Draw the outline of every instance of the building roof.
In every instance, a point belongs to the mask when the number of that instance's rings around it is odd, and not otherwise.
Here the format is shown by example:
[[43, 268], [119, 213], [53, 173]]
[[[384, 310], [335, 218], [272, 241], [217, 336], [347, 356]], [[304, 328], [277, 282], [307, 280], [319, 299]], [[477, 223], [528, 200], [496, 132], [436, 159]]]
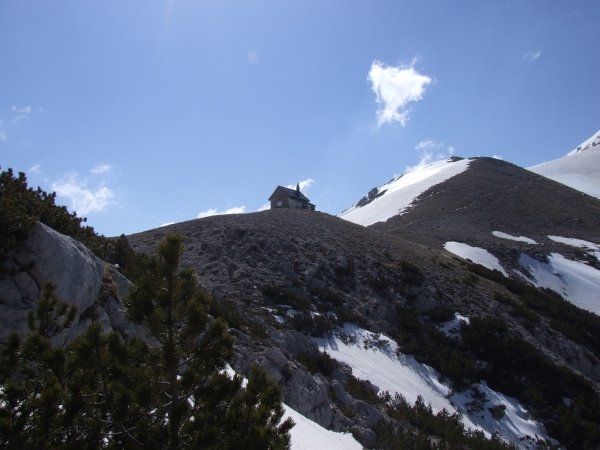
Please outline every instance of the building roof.
[[289, 198], [299, 201], [307, 202], [311, 201], [303, 194], [295, 189], [284, 187], [279, 185], [276, 189], [274, 193], [278, 190], [277, 189], [281, 189]]

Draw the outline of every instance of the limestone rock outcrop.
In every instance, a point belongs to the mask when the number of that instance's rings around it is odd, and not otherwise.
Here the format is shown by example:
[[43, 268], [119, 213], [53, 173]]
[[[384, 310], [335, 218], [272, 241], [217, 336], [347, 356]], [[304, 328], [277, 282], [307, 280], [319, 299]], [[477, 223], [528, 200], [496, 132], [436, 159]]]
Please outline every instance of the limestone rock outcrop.
[[71, 341], [93, 321], [99, 321], [106, 332], [116, 330], [122, 333], [141, 333], [140, 329], [126, 322], [119, 300], [126, 292], [131, 283], [115, 269], [95, 256], [86, 246], [71, 237], [63, 235], [41, 223], [37, 223], [31, 230], [27, 239], [21, 243], [17, 249], [10, 253], [5, 265], [6, 272], [0, 277], [0, 341], [5, 340], [12, 330], [23, 334], [27, 333], [27, 311], [34, 309], [45, 282], [49, 281], [57, 285], [56, 292], [62, 302], [76, 305], [78, 310], [74, 325], [53, 339], [58, 343], [66, 343]]

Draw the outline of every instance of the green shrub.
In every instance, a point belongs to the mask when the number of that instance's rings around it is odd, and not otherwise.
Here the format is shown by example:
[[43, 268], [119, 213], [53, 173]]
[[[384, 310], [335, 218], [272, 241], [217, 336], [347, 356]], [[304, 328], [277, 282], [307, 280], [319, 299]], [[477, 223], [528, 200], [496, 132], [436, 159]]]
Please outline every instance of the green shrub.
[[302, 352], [297, 355], [297, 360], [307, 368], [311, 374], [321, 373], [322, 375], [327, 376], [331, 375], [336, 367], [338, 366], [337, 362], [326, 352], [317, 352], [310, 354], [306, 352]]
[[26, 175], [20, 171], [16, 177], [10, 167], [9, 169], [0, 173], [0, 261], [6, 257], [6, 253], [10, 250], [16, 248], [17, 244], [27, 238], [29, 232], [36, 222], [41, 222], [60, 233], [73, 237], [82, 242], [100, 258], [106, 259], [112, 247], [110, 240], [97, 234], [92, 227], [82, 225], [88, 219], [78, 217], [75, 212], [70, 213], [65, 206], [56, 205], [56, 193], [48, 194], [39, 187], [35, 189], [28, 187]]
[[490, 439], [486, 439], [483, 432], [466, 430], [459, 414], [450, 414], [444, 409], [434, 415], [430, 405], [426, 405], [422, 397], [418, 396], [414, 406], [409, 404], [403, 396], [396, 394], [395, 398], [387, 400], [385, 405], [387, 416], [410, 425], [407, 430], [400, 426], [396, 431], [391, 423], [387, 425], [383, 419], [374, 425], [374, 430], [377, 435], [377, 441], [376, 448], [384, 450], [423, 450], [446, 449], [496, 450], [515, 449], [514, 445], [505, 443], [495, 435]]
[[400, 278], [403, 283], [412, 286], [420, 286], [423, 284], [424, 278], [423, 274], [419, 267], [405, 260], [400, 261], [400, 265], [402, 272]]
[[398, 319], [397, 320], [397, 324], [401, 331], [410, 335], [420, 330], [422, 325], [417, 316], [415, 312], [411, 308], [399, 307], [396, 310]]
[[454, 312], [451, 308], [447, 307], [438, 308], [434, 309], [427, 313], [428, 316], [431, 322], [439, 324], [446, 322], [454, 318]]
[[333, 306], [341, 306], [344, 302], [344, 297], [338, 292], [330, 287], [326, 288], [321, 288], [312, 286], [308, 288], [311, 295], [315, 296], [319, 298]]
[[[557, 439], [568, 448], [592, 449], [600, 445], [600, 402], [592, 386], [587, 380], [564, 367], [555, 364], [540, 353], [530, 344], [518, 337], [511, 336], [506, 324], [497, 319], [476, 317], [471, 317], [470, 324], [461, 328], [461, 337], [466, 349], [477, 358], [487, 361], [488, 365], [480, 374], [481, 378], [485, 379], [491, 388], [516, 398], [532, 409], [533, 413], [542, 420], [553, 420], [548, 429], [551, 436]], [[573, 409], [564, 408], [563, 397], [574, 399], [577, 406]], [[551, 419], [556, 415], [557, 419]]]
[[356, 399], [361, 400], [373, 405], [379, 404], [382, 402], [382, 398], [378, 394], [371, 386], [370, 384], [363, 380], [357, 378], [352, 375], [349, 375], [347, 380], [344, 384], [345, 389], [347, 393]]
[[260, 286], [261, 292], [275, 303], [286, 304], [299, 311], [309, 311], [312, 302], [302, 298], [292, 291], [288, 289], [269, 284]]
[[536, 312], [531, 314], [504, 295], [497, 293], [493, 294], [495, 299], [509, 304], [517, 309], [517, 313], [533, 322], [539, 321], [538, 313], [550, 319], [550, 326], [572, 340], [589, 347], [600, 356], [600, 316], [577, 307], [563, 298], [559, 293], [546, 288], [538, 288], [520, 281], [507, 278], [497, 271], [492, 271], [480, 265], [470, 264], [468, 267], [470, 271], [503, 285], [508, 290], [519, 296], [525, 308]]

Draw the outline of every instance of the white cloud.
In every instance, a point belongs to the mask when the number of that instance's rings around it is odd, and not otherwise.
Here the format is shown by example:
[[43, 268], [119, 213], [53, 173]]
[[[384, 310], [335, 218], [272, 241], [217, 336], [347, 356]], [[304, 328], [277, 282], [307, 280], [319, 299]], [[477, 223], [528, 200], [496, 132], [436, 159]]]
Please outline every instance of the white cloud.
[[372, 65], [367, 78], [372, 84], [372, 89], [376, 94], [379, 107], [377, 113], [379, 126], [387, 122], [398, 121], [404, 126], [408, 120], [410, 110], [405, 108], [409, 102], [414, 102], [421, 100], [426, 88], [433, 81], [429, 76], [418, 73], [414, 68], [415, 60], [408, 65], [402, 65], [397, 67], [387, 66], [378, 61], [374, 61]]
[[228, 209], [227, 210], [223, 212], [217, 212], [219, 211], [215, 208], [211, 208], [207, 211], [201, 212], [197, 215], [197, 218], [203, 218], [211, 216], [219, 215], [232, 214], [242, 214], [244, 213], [246, 208], [245, 206], [240, 206], [242, 207], [235, 207]]
[[6, 134], [4, 130], [4, 126], [3, 123], [4, 123], [2, 119], [0, 119], [0, 141], [6, 141]]
[[434, 156], [433, 152], [425, 151], [421, 154], [421, 159], [417, 165], [413, 166], [407, 166], [406, 173], [411, 172], [417, 171], [426, 165], [438, 160], [443, 159], [443, 157], [440, 157], [441, 155]]
[[455, 150], [453, 146], [449, 146], [445, 152], [440, 150], [445, 144], [432, 139], [428, 139], [419, 143], [415, 148], [417, 150], [422, 150], [421, 158], [418, 164], [414, 166], [407, 166], [405, 173], [417, 171], [426, 165], [440, 160], [445, 159], [454, 154]]
[[162, 227], [163, 227], [171, 225], [175, 223], [176, 222], [169, 222], [165, 223], [159, 226]]
[[111, 167], [111, 165], [109, 164], [102, 164], [94, 167], [90, 170], [91, 173], [95, 175], [103, 173], [110, 171]]
[[41, 173], [40, 168], [40, 164], [36, 164], [30, 168], [29, 169], [27, 173], [37, 175]]
[[14, 106], [13, 105], [12, 110], [18, 113], [24, 114], [28, 114], [31, 112], [31, 108], [30, 106], [26, 106], [26, 107], [20, 109]]
[[256, 212], [258, 212], [270, 209], [271, 205], [270, 202], [264, 203], [261, 207], [256, 210]]
[[443, 147], [443, 143], [430, 139], [428, 140], [422, 141], [414, 148], [417, 150], [437, 150], [442, 147]]
[[[298, 183], [300, 186], [300, 191], [302, 192], [306, 192], [311, 186], [314, 182], [314, 180], [309, 178]], [[292, 185], [288, 185], [287, 188], [295, 189], [296, 188], [296, 184]]]
[[493, 155], [492, 158], [496, 159], [503, 160], [502, 156], [500, 155]]
[[254, 51], [250, 51], [247, 55], [247, 59], [250, 64], [254, 65], [258, 64], [259, 60], [258, 54]]
[[113, 203], [114, 193], [102, 183], [93, 192], [87, 186], [87, 180], [79, 180], [76, 171], [68, 175], [64, 178], [52, 184], [52, 189], [60, 196], [66, 197], [70, 199], [72, 206], [72, 210], [76, 211], [80, 216], [84, 216], [90, 213], [104, 211]]
[[530, 51], [523, 55], [523, 59], [528, 59], [526, 60], [534, 61], [538, 59], [542, 54], [543, 49], [541, 47], [539, 50], [535, 51]]
[[10, 123], [11, 126], [14, 125], [21, 120], [27, 119], [29, 117], [25, 115], [19, 115], [15, 117]]

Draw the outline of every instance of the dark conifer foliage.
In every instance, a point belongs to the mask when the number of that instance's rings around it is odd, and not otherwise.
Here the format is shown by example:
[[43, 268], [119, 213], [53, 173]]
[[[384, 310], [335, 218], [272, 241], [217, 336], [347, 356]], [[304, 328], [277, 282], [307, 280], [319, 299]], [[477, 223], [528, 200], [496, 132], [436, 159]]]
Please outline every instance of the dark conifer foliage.
[[35, 313], [29, 315], [29, 323], [30, 333], [23, 339], [16, 333], [12, 333], [2, 351], [0, 366], [2, 370], [2, 380], [0, 394], [0, 447], [13, 449], [22, 448], [72, 448], [68, 445], [77, 440], [77, 433], [73, 425], [76, 415], [76, 408], [71, 407], [73, 400], [68, 390], [69, 378], [66, 368], [67, 353], [63, 347], [51, 343], [50, 338], [72, 323], [77, 309], [60, 302], [54, 291], [55, 286], [46, 282]]
[[105, 259], [110, 252], [110, 240], [97, 234], [92, 227], [81, 225], [88, 220], [80, 217], [74, 212], [70, 213], [65, 206], [55, 205], [56, 193], [47, 193], [39, 187], [35, 189], [28, 187], [26, 174], [22, 172], [15, 176], [13, 170], [10, 168], [0, 173], [0, 258], [3, 258], [8, 250], [15, 248], [17, 244], [26, 238], [33, 225], [39, 221], [61, 233], [75, 238], [82, 242], [100, 258]]
[[221, 319], [211, 320], [206, 311], [211, 298], [198, 288], [198, 281], [193, 269], [179, 269], [182, 235], [168, 235], [152, 257], [147, 258], [138, 280], [124, 300], [130, 320], [147, 327], [149, 339], [134, 337], [125, 342], [117, 332], [104, 334], [100, 323], [94, 323], [68, 347], [52, 345], [50, 338], [72, 324], [76, 311], [59, 302], [52, 284], [46, 284], [36, 311], [28, 316], [31, 332], [23, 339], [14, 332], [2, 349], [0, 364], [0, 448], [69, 449], [73, 448], [146, 449], [216, 449], [277, 450], [290, 448], [289, 431], [294, 425], [290, 418], [283, 422], [282, 392], [262, 367], [253, 366], [245, 388], [242, 377], [228, 375], [226, 364], [233, 354], [233, 337], [227, 330], [227, 323]]

